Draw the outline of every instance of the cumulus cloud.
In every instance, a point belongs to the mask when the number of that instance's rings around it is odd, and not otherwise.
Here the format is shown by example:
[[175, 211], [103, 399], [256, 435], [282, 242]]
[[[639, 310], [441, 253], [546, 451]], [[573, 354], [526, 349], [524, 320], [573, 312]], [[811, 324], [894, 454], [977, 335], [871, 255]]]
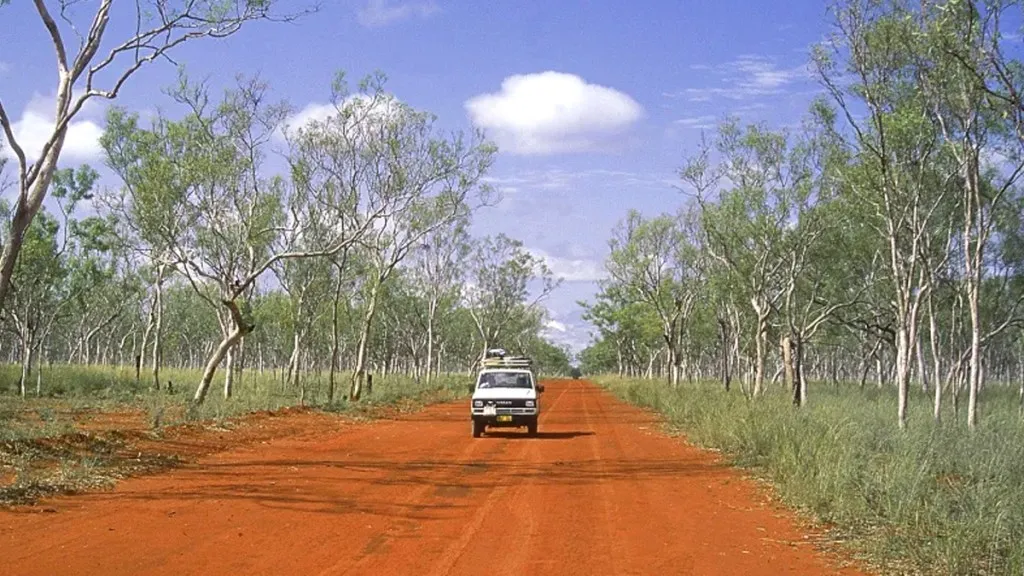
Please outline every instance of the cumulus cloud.
[[594, 260], [583, 258], [567, 258], [552, 255], [542, 249], [528, 248], [529, 252], [538, 258], [544, 261], [556, 279], [560, 278], [565, 282], [593, 282], [604, 278], [606, 274], [602, 264]]
[[360, 24], [366, 27], [381, 27], [399, 21], [415, 17], [426, 18], [440, 11], [439, 5], [432, 1], [400, 2], [391, 2], [387, 0], [370, 0], [367, 4], [357, 12], [357, 19]]
[[296, 113], [288, 117], [285, 121], [285, 125], [292, 129], [297, 129], [307, 125], [313, 122], [322, 122], [338, 114], [334, 105], [330, 104], [310, 103]]
[[[55, 125], [53, 118], [55, 105], [54, 99], [36, 94], [31, 99], [18, 120], [13, 123], [12, 128], [16, 140], [30, 162], [36, 160], [46, 142], [51, 135]], [[84, 162], [97, 160], [103, 154], [99, 140], [103, 133], [103, 127], [96, 121], [88, 119], [93, 108], [86, 106], [69, 125], [61, 155], [62, 159]], [[8, 142], [0, 152], [13, 159], [14, 155]]]
[[644, 112], [641, 106], [630, 96], [612, 88], [588, 83], [578, 76], [554, 71], [546, 71], [540, 73], [510, 76], [503, 80], [500, 91], [476, 96], [466, 101], [465, 107], [474, 125], [487, 131], [501, 149], [515, 154], [534, 155], [602, 150], [641, 118]]

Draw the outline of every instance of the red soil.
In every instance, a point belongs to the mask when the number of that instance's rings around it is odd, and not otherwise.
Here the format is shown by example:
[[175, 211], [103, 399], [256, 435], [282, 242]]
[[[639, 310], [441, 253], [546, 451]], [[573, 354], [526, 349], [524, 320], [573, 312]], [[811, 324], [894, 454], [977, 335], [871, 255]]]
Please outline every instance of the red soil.
[[[244, 429], [225, 436], [232, 448], [200, 457], [196, 464], [152, 476], [126, 480], [111, 491], [51, 499], [38, 507], [52, 513], [31, 513], [25, 508], [0, 513], [0, 573], [21, 575], [220, 574], [358, 574], [426, 576], [481, 573], [518, 575], [667, 574], [777, 575], [858, 574], [816, 551], [792, 514], [772, 506], [754, 484], [710, 454], [659, 433], [656, 417], [620, 402], [591, 384], [577, 381], [548, 382], [538, 438], [529, 438], [520, 431], [497, 432], [473, 440], [465, 402], [440, 405], [389, 420], [355, 424], [308, 412], [264, 420], [263, 432], [246, 441]], [[277, 439], [263, 440], [267, 426], [277, 426]]]

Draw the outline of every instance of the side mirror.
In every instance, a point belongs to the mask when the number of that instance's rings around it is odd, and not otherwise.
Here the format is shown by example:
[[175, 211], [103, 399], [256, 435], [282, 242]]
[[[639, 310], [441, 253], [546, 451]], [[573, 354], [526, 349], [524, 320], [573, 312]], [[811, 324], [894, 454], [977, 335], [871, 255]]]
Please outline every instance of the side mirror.
[[537, 388], [538, 393], [543, 393], [545, 389], [545, 388], [543, 384], [539, 384], [538, 383]]
[[476, 388], [475, 384], [471, 384], [469, 385], [468, 386], [468, 391], [470, 394], [474, 393]]

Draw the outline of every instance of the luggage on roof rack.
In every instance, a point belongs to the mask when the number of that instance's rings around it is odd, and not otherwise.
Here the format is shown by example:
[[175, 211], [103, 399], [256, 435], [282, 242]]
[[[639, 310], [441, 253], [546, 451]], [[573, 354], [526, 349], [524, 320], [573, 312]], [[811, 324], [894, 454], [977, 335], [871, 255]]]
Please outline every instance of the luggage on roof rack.
[[481, 363], [483, 368], [523, 368], [532, 369], [533, 363], [529, 357], [521, 356], [505, 356], [501, 357], [491, 357], [483, 359]]

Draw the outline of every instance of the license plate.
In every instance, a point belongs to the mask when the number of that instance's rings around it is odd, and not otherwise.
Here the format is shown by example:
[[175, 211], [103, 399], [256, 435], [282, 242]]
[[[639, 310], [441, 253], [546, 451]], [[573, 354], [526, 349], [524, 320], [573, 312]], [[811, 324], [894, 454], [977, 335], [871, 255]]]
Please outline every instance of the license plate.
[[484, 409], [483, 414], [486, 416], [492, 416], [496, 415], [496, 407], [494, 406], [485, 406]]
[[497, 421], [502, 422], [511, 422], [513, 418], [509, 415], [501, 415], [497, 417]]

